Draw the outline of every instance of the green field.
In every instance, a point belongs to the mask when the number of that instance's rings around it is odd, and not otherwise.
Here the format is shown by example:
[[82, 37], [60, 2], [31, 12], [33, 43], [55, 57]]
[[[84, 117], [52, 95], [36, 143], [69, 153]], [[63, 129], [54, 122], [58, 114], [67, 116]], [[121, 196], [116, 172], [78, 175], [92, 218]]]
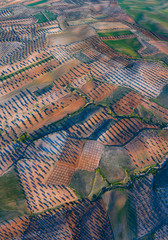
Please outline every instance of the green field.
[[53, 13], [48, 11], [44, 11], [44, 13], [49, 20], [49, 21], [53, 21], [57, 19], [57, 15]]
[[142, 26], [152, 31], [157, 33], [168, 37], [168, 4], [167, 0], [147, 0], [149, 1], [143, 0], [118, 0], [118, 2], [121, 8], [129, 15], [134, 18], [135, 21]]
[[97, 33], [99, 37], [105, 37], [114, 36], [115, 37], [123, 35], [129, 35], [133, 33], [127, 30], [122, 31], [124, 30], [121, 31], [117, 31], [103, 32], [99, 32]]
[[0, 177], [0, 221], [11, 218], [15, 216], [22, 215], [27, 213], [27, 208], [25, 199], [21, 185], [20, 185], [18, 177], [15, 171], [16, 170], [11, 170], [10, 172]]
[[123, 54], [130, 56], [134, 58], [138, 58], [140, 57], [138, 53], [137, 52], [142, 46], [139, 41], [135, 38], [131, 38], [131, 39], [113, 40], [110, 40], [102, 41], [106, 44], [115, 50]]
[[26, 5], [29, 7], [33, 7], [37, 5], [42, 4], [48, 2], [48, 0], [42, 0], [37, 2], [36, 2]]
[[35, 14], [34, 17], [38, 19], [38, 20], [37, 24], [38, 23], [48, 22], [48, 20], [41, 11], [40, 13]]
[[53, 21], [57, 19], [57, 15], [53, 13], [48, 11], [43, 11], [45, 12], [40, 12], [34, 15], [34, 17], [38, 19], [38, 22], [36, 23], [41, 23], [51, 21]]

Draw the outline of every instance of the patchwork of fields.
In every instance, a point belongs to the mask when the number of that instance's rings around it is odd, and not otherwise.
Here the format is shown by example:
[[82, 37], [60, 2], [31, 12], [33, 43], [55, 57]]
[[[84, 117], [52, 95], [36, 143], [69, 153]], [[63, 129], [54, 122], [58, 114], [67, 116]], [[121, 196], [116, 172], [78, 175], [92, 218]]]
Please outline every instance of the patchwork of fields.
[[166, 12], [167, 4], [163, 1], [148, 1], [118, 1], [51, 0], [17, 0], [0, 2], [0, 239], [5, 240], [45, 239], [118, 240], [137, 240], [141, 239], [160, 240], [167, 239], [168, 231], [167, 217], [168, 205], [167, 164], [168, 142], [168, 111], [167, 106], [168, 64]]

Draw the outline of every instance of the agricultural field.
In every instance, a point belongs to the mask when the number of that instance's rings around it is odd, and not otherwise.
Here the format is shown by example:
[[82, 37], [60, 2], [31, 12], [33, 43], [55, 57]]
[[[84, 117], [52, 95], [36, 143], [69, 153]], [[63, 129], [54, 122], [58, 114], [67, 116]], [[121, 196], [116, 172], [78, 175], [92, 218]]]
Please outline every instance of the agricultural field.
[[155, 102], [162, 106], [166, 108], [168, 108], [168, 85], [166, 85], [162, 90], [162, 91], [159, 96], [155, 99], [154, 100]]
[[168, 116], [167, 93], [168, 79], [167, 8], [165, 1], [123, 1], [109, 0], [105, 1], [65, 0], [7, 0], [0, 1], [0, 239], [5, 240], [23, 239], [84, 240], [167, 240], [168, 232], [167, 216], [168, 210], [167, 158], [168, 150]]
[[34, 15], [35, 18], [38, 19], [37, 23], [43, 23], [49, 21], [53, 21], [57, 19], [57, 15], [53, 13], [48, 11], [43, 11], [45, 12], [41, 12]]
[[41, 12], [36, 14], [33, 16], [37, 19], [38, 19], [37, 23], [41, 23], [49, 21], [48, 20], [43, 13], [44, 12]]
[[32, 7], [36, 6], [40, 4], [43, 4], [48, 2], [48, 0], [42, 0], [38, 1], [39, 0], [35, 1], [30, 1], [27, 5], [28, 7]]
[[141, 45], [136, 38], [131, 39], [117, 40], [114, 41], [112, 40], [105, 40], [104, 43], [111, 47], [113, 49], [123, 54], [130, 56], [134, 58], [139, 58], [138, 50], [141, 48]]
[[[161, 239], [166, 239], [167, 229], [167, 224], [161, 224], [162, 221], [163, 223], [167, 213], [166, 203], [162, 201], [163, 194], [167, 194], [167, 190], [164, 184], [164, 179], [160, 183], [160, 174], [156, 174], [153, 178], [152, 174], [149, 175], [137, 180], [134, 185], [131, 186], [126, 189], [117, 189], [107, 192], [103, 195], [103, 199], [110, 218], [111, 223], [114, 230], [114, 235], [116, 239], [152, 239], [160, 239], [160, 237], [164, 237]], [[166, 167], [160, 172], [162, 173], [166, 171], [167, 167]], [[150, 221], [147, 219], [150, 218]]]
[[28, 213], [29, 212], [27, 206], [25, 199], [23, 190], [20, 183], [17, 173], [12, 167], [11, 170], [6, 174], [0, 177], [0, 221], [8, 220], [16, 216], [21, 216]]
[[112, 37], [110, 36], [114, 37], [118, 37], [124, 35], [131, 35], [132, 33], [131, 32], [127, 30], [122, 30], [118, 31], [112, 30], [114, 31], [106, 32], [98, 32], [98, 36], [101, 37]]
[[134, 18], [134, 19], [139, 25], [156, 33], [156, 34], [160, 34], [166, 37], [168, 37], [168, 29], [167, 20], [168, 18], [167, 13], [168, 9], [167, 2], [166, 0], [158, 1], [160, 0], [152, 1], [148, 1], [140, 0], [136, 1], [128, 0], [127, 1], [123, 0], [118, 0], [118, 3], [121, 8], [129, 15]]

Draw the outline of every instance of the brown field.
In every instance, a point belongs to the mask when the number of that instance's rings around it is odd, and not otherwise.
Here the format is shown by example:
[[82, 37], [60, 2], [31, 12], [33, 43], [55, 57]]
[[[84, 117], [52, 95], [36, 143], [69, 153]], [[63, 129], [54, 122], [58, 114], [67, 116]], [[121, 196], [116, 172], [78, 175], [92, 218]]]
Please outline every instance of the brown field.
[[164, 157], [164, 156], [168, 151], [168, 134], [167, 130], [145, 130], [141, 133], [124, 147], [127, 151], [133, 162], [136, 168], [140, 168], [152, 165], [156, 165], [156, 164], [161, 162]]
[[134, 92], [131, 91], [123, 97], [118, 101], [112, 105], [112, 107], [114, 111], [117, 115], [129, 115], [133, 113], [135, 108], [138, 107], [141, 103], [143, 98], [138, 94]]
[[152, 41], [148, 42], [150, 43], [156, 47], [162, 52], [168, 55], [168, 43], [167, 42], [159, 41]]
[[[85, 105], [85, 100], [77, 95], [78, 94], [67, 94], [66, 92], [66, 96], [60, 99], [59, 99], [52, 104], [51, 104], [47, 107], [44, 108], [44, 110], [38, 111], [26, 119], [24, 119], [22, 114], [21, 117], [22, 121], [19, 120], [18, 125], [14, 124], [13, 126], [13, 130], [9, 129], [7, 133], [5, 131], [2, 135], [2, 137], [7, 140], [6, 141], [5, 145], [13, 140], [16, 140], [19, 136], [25, 132], [30, 133], [36, 130], [37, 130], [44, 125], [57, 121], [61, 119], [71, 113], [78, 110], [79, 109]], [[16, 135], [13, 134], [13, 131], [16, 132]], [[11, 121], [13, 120], [11, 117]], [[33, 105], [30, 106], [33, 107]]]
[[4, 98], [1, 99], [9, 98], [12, 95], [16, 94], [19, 90], [23, 90], [24, 86], [29, 87], [32, 85], [38, 84], [39, 80], [40, 77], [44, 75], [46, 80], [46, 74], [50, 71], [56, 68], [59, 64], [55, 59], [51, 59], [50, 61], [41, 65], [35, 66], [23, 72], [16, 75], [15, 76], [1, 82], [1, 93], [2, 97], [4, 94]]
[[109, 83], [100, 83], [93, 80], [94, 81], [91, 81], [85, 84], [81, 89], [83, 93], [87, 95], [87, 97], [91, 100], [97, 101], [101, 101], [102, 100], [108, 96], [118, 88], [117, 86], [108, 84]]
[[99, 161], [103, 152], [103, 145], [99, 143], [96, 141], [92, 141], [88, 140], [88, 141], [68, 138], [63, 148], [60, 156], [57, 163], [54, 166], [47, 175], [45, 180], [46, 184], [52, 185], [53, 184], [57, 186], [58, 185], [62, 184], [66, 186], [68, 186], [70, 183], [74, 173], [77, 169], [85, 170], [89, 171], [93, 171], [98, 167], [99, 163]]
[[0, 22], [0, 26], [3, 27], [14, 25], [29, 25], [35, 23], [36, 21], [34, 18], [30, 17], [31, 18], [23, 19], [18, 19], [14, 20], [16, 19], [12, 20], [4, 20]]
[[[55, 238], [60, 239], [68, 239], [66, 240], [74, 239], [78, 239], [81, 237], [87, 239], [103, 239], [104, 234], [107, 240], [112, 240], [112, 231], [107, 213], [102, 198], [95, 202], [91, 202], [86, 198], [69, 203], [65, 204], [59, 208], [44, 212], [37, 215], [32, 216], [30, 220], [31, 220], [29, 225], [24, 235], [25, 238], [33, 238], [38, 240], [43, 239]], [[40, 236], [38, 235], [40, 231]]]
[[135, 38], [135, 35], [133, 34], [128, 34], [130, 35], [125, 35], [115, 36], [101, 37], [100, 38], [102, 41], [111, 40], [127, 39]]
[[13, 219], [10, 220], [2, 223], [0, 223], [0, 238], [3, 240], [5, 240], [17, 238], [21, 236], [24, 232], [28, 226], [30, 221], [28, 217], [23, 216], [21, 217], [20, 217]]
[[[68, 166], [75, 168], [78, 166], [79, 162], [79, 160], [85, 140], [79, 139], [67, 138], [67, 139], [63, 148], [59, 159], [58, 160], [59, 163], [62, 163]], [[61, 172], [60, 173], [61, 175]]]
[[98, 141], [104, 144], [105, 145], [123, 145], [127, 143], [135, 134], [143, 129], [148, 128], [159, 128], [155, 126], [143, 123], [138, 119], [134, 118], [124, 119], [124, 118], [120, 120], [110, 128], [98, 138]]
[[[40, 0], [29, 0], [19, 1], [3, 0], [3, 5], [9, 7], [1, 9], [0, 14], [0, 151], [0, 177], [14, 169], [19, 179], [18, 185], [23, 192], [22, 200], [15, 198], [15, 191], [11, 198], [6, 201], [0, 212], [0, 240], [13, 240], [30, 239], [34, 240], [49, 239], [85, 239], [106, 240], [128, 238], [125, 234], [128, 223], [125, 208], [131, 212], [130, 204], [125, 193], [125, 186], [121, 187], [123, 191], [113, 194], [105, 193], [104, 197], [106, 208], [102, 199], [98, 194], [109, 190], [132, 181], [132, 176], [163, 162], [168, 151], [168, 130], [166, 126], [168, 119], [168, 110], [155, 103], [163, 88], [167, 83], [168, 69], [161, 61], [167, 62], [164, 54], [168, 54], [168, 42], [157, 41], [156, 36], [136, 24], [117, 4], [117, 0], [92, 2], [80, 0], [50, 0], [43, 4], [31, 6], [26, 6]], [[134, 199], [139, 198], [142, 203], [136, 206], [135, 217], [137, 221], [134, 230], [145, 232], [142, 222], [147, 218], [146, 225], [150, 231], [150, 224], [155, 217], [147, 202], [153, 198], [145, 195], [144, 191], [148, 192], [148, 187], [140, 184], [142, 179], [135, 177], [136, 181], [126, 190], [129, 195], [129, 201], [134, 194]], [[136, 36], [144, 48], [140, 50], [141, 56], [137, 59], [125, 55], [121, 48], [121, 53], [109, 46], [102, 41], [132, 38]], [[116, 32], [120, 30], [130, 30], [133, 34], [120, 36], [99, 37], [98, 32], [110, 32], [110, 30]], [[107, 214], [106, 207], [111, 215], [110, 219], [117, 234], [113, 237], [112, 228]], [[156, 54], [154, 59], [143, 57], [151, 54]], [[2, 184], [8, 189], [6, 196], [10, 190], [10, 184]], [[144, 200], [138, 197], [144, 193]], [[153, 182], [149, 177], [149, 185]], [[141, 213], [141, 209], [143, 205], [145, 206]], [[153, 189], [151, 184], [149, 189]]]
[[56, 185], [49, 185], [45, 184], [45, 175], [51, 170], [48, 166], [47, 162], [43, 161], [41, 162], [38, 160], [25, 160], [27, 159], [20, 161], [18, 164], [18, 168], [21, 181], [28, 203], [29, 208], [32, 213], [40, 212], [48, 209], [49, 208], [54, 208], [63, 204], [63, 203], [73, 201], [77, 199], [75, 195], [71, 189], [62, 185], [54, 186]]
[[94, 23], [90, 25], [92, 26], [98, 30], [113, 29], [121, 29], [119, 28], [124, 29], [128, 29], [130, 28], [126, 25], [120, 22], [97, 22], [99, 23]]
[[148, 111], [154, 114], [154, 116], [158, 117], [161, 121], [166, 122], [168, 122], [168, 110], [162, 107], [155, 103], [148, 100], [144, 99], [142, 103], [141, 102], [141, 106], [142, 106]]
[[83, 148], [80, 158], [79, 162], [78, 169], [90, 171], [96, 171], [94, 170], [98, 167], [100, 159], [102, 155], [103, 151], [103, 145], [96, 141], [86, 141], [86, 142]]
[[5, 76], [9, 74], [14, 71], [18, 71], [18, 70], [28, 66], [31, 64], [35, 63], [38, 60], [39, 61], [50, 56], [50, 54], [45, 51], [41, 51], [40, 53], [36, 52], [35, 52], [30, 55], [25, 59], [16, 63], [11, 64], [2, 66], [0, 66], [0, 75], [2, 75], [4, 73], [3, 77], [4, 76]]
[[71, 42], [81, 41], [89, 37], [96, 35], [96, 32], [90, 26], [86, 25], [82, 25], [82, 26], [69, 27], [69, 29], [68, 30], [63, 32], [64, 33], [57, 33], [57, 37], [56, 39], [54, 34], [49, 36], [47, 40], [48, 40], [48, 45], [63, 45], [73, 43]]
[[47, 179], [46, 184], [49, 185], [55, 185], [55, 186], [59, 185], [63, 185], [68, 186], [70, 183], [74, 173], [75, 169], [74, 167], [69, 164], [58, 162], [57, 162], [54, 167], [54, 168], [52, 172]]
[[109, 113], [107, 109], [103, 109], [103, 110], [98, 111], [92, 115], [91, 115], [89, 119], [82, 123], [73, 125], [69, 130], [70, 134], [74, 137], [83, 138], [85, 138], [89, 136], [102, 124], [105, 119], [113, 119], [115, 120]]

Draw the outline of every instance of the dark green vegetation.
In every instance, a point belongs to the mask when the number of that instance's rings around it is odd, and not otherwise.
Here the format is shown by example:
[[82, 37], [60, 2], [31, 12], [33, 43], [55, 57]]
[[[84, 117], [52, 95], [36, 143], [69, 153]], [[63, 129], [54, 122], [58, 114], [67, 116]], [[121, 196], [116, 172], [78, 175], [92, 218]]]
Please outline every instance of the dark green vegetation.
[[95, 174], [94, 172], [90, 172], [85, 170], [76, 170], [74, 174], [70, 185], [81, 197], [85, 197], [88, 196], [92, 189], [93, 182], [94, 180]]
[[48, 0], [40, 0], [42, 1], [38, 1], [27, 5], [29, 7], [31, 7], [41, 4], [48, 2]]
[[56, 20], [57, 19], [57, 15], [53, 13], [48, 11], [43, 11], [45, 12], [40, 12], [34, 15], [34, 17], [38, 19], [38, 22], [36, 23], [40, 23]]
[[103, 32], [98, 32], [98, 36], [101, 37], [105, 37], [114, 36], [115, 37], [123, 35], [129, 35], [133, 33], [127, 30], [123, 30], [125, 31], [121, 30], [121, 31], [117, 31]]
[[12, 73], [13, 74], [9, 74], [5, 76], [1, 76], [0, 79], [0, 81], [2, 81], [15, 76], [16, 75], [25, 71], [32, 68], [33, 67], [34, 67], [49, 61], [49, 60], [53, 59], [53, 56], [51, 56], [49, 57], [44, 59], [28, 66], [21, 69], [17, 71]]
[[18, 177], [14, 169], [11, 170], [11, 171], [1, 177], [0, 178], [0, 221], [11, 218], [15, 216], [22, 215], [27, 213], [27, 208], [26, 204], [25, 199], [21, 185], [20, 185]]
[[48, 11], [44, 11], [45, 16], [46, 16], [49, 21], [53, 21], [57, 19], [57, 15], [53, 13]]
[[168, 7], [167, 0], [153, 0], [149, 1], [143, 0], [118, 0], [118, 2], [121, 8], [129, 15], [134, 18], [135, 21], [142, 26], [152, 31], [162, 35], [168, 37]]
[[162, 106], [166, 108], [168, 108], [168, 83], [167, 85], [163, 87], [162, 91], [159, 96], [155, 99], [153, 99], [153, 101]]
[[[117, 51], [123, 54], [125, 54], [135, 58], [139, 58], [139, 54], [137, 52], [142, 46], [138, 40], [136, 39], [138, 38], [133, 38], [129, 39], [113, 40], [108, 40], [102, 41], [112, 48]], [[114, 31], [102, 32], [98, 32], [99, 37], [108, 37], [113, 36], [115, 37], [123, 35], [128, 35], [133, 34], [129, 31], [127, 30], [121, 31]]]
[[137, 52], [141, 47], [142, 49], [142, 46], [139, 41], [135, 38], [131, 38], [131, 39], [113, 40], [110, 40], [102, 41], [113, 49], [123, 54], [130, 56], [134, 58], [138, 58], [140, 57], [138, 53]]
[[38, 23], [48, 22], [48, 20], [45, 15], [41, 12], [38, 13], [33, 16], [38, 19], [38, 20], [37, 24]]

